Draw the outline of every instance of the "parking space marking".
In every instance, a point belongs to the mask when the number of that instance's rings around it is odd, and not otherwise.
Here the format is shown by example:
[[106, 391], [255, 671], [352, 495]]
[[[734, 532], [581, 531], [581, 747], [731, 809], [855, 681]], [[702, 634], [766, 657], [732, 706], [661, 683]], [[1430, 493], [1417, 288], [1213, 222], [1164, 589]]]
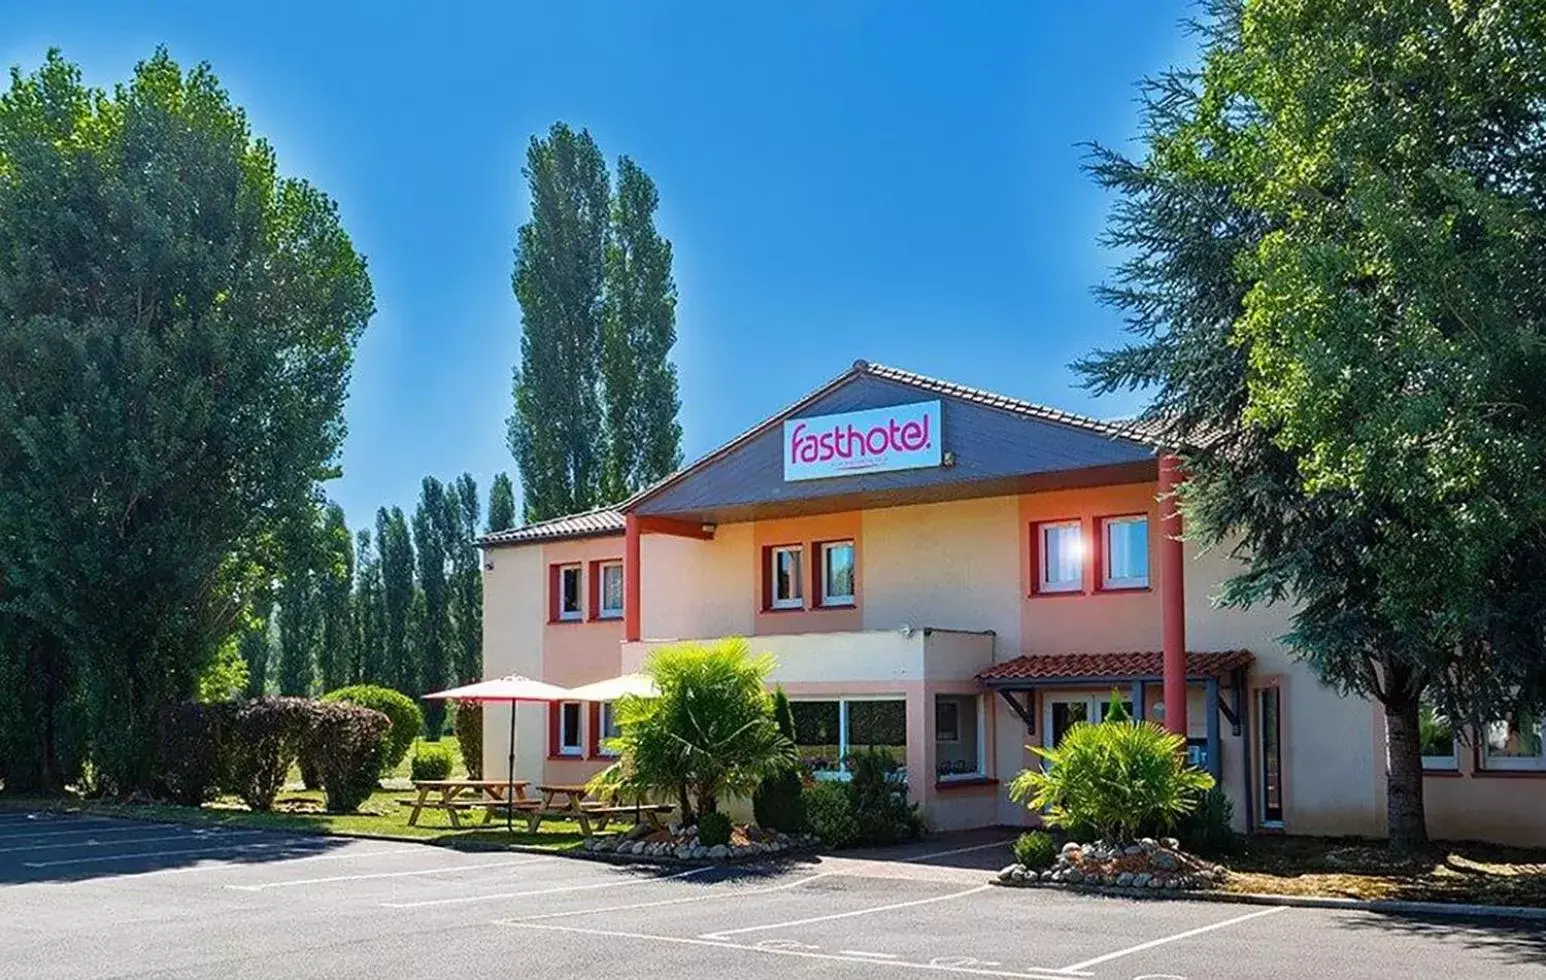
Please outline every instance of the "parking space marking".
[[932, 961], [927, 963], [904, 960], [878, 960], [859, 956], [820, 952], [819, 948], [779, 941], [765, 941], [756, 945], [747, 945], [712, 939], [657, 935], [593, 929], [545, 923], [509, 922], [514, 927], [562, 932], [609, 938], [631, 939], [741, 951], [769, 955], [777, 955], [851, 963], [865, 963], [877, 968], [891, 968], [1009, 978], [1016, 980], [1068, 980], [1069, 972], [1030, 966], [1020, 971], [993, 969], [982, 966], [962, 966]]
[[1112, 960], [1251, 920], [1287, 911], [1289, 906], [1279, 906], [1256, 911], [1211, 924], [1147, 942], [1092, 958], [1055, 971], [1061, 973], [1074, 973]]
[[99, 840], [93, 835], [82, 841], [58, 842], [12, 847], [0, 847], [0, 854], [9, 853], [86, 848], [118, 847], [135, 844], [194, 840], [203, 841], [228, 836], [251, 836], [265, 831], [215, 830], [196, 829], [191, 831], [183, 830], [173, 834], [139, 838]]
[[538, 856], [528, 858], [478, 864], [455, 865], [416, 870], [362, 874], [282, 881], [248, 885], [227, 884], [226, 889], [253, 892], [258, 892], [273, 889], [341, 882], [387, 879], [476, 870], [513, 867], [548, 862], [553, 859]]
[[540, 890], [479, 896], [469, 896], [401, 903], [382, 903], [382, 907], [397, 909], [410, 909], [449, 905], [454, 905], [582, 891], [622, 887], [675, 880], [697, 875], [713, 869], [708, 867], [703, 867], [660, 878], [639, 878], [623, 881], [611, 881], [584, 885], [562, 886]]
[[678, 905], [713, 900], [724, 900], [732, 898], [741, 898], [788, 890], [816, 880], [832, 877], [832, 873], [819, 873], [770, 887], [739, 891], [734, 894], [714, 893], [681, 898], [616, 906], [554, 912], [496, 920], [495, 925], [506, 925], [579, 915], [589, 915]]
[[883, 960], [891, 960], [900, 959], [897, 954], [851, 950], [840, 950], [839, 953], [844, 956], [873, 958]]
[[919, 862], [935, 858], [998, 848], [999, 849], [1007, 848], [1010, 842], [1006, 840], [952, 849], [900, 859], [902, 863]]
[[319, 838], [312, 841], [301, 841], [291, 840], [282, 842], [242, 844], [149, 852], [136, 852], [40, 862], [23, 862], [24, 867], [36, 869], [96, 863], [223, 852], [244, 852], [257, 850], [294, 849], [304, 854], [308, 848], [314, 850], [330, 846], [328, 840]]
[[700, 938], [707, 940], [721, 940], [725, 937], [753, 932], [787, 928], [914, 907], [962, 898], [985, 891], [992, 885], [981, 885], [964, 891], [905, 902], [779, 923], [772, 923], [702, 934]]
[[[285, 866], [301, 863], [346, 860], [420, 853], [416, 848], [399, 848], [395, 849], [364, 851], [351, 851], [344, 853], [328, 853], [316, 855], [303, 853], [298, 856], [280, 856]], [[259, 865], [243, 862], [219, 862], [186, 867], [158, 869], [135, 873], [134, 878], [143, 878], [148, 876], [201, 873], [252, 869], [273, 866], [268, 864]]]
[[127, 826], [101, 820], [95, 826], [79, 827], [71, 830], [27, 831], [16, 833], [8, 833], [0, 832], [0, 842], [34, 838], [55, 838], [67, 836], [97, 835], [142, 832], [140, 833], [171, 829], [177, 826], [172, 824], [138, 824]]

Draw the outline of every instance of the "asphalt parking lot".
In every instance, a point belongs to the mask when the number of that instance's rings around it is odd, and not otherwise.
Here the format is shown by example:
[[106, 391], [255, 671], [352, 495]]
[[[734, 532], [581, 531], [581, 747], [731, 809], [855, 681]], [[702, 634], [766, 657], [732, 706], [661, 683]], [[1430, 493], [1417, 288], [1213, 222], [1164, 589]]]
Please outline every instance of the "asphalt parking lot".
[[467, 853], [423, 845], [194, 828], [76, 816], [0, 812], [0, 974], [9, 977], [418, 977], [525, 976], [603, 978], [732, 976], [744, 980], [800, 975], [863, 978], [924, 974], [1063, 980], [1195, 980], [1252, 977], [1337, 978], [1469, 978], [1546, 977], [1546, 930], [1538, 923], [1428, 921], [1349, 912], [1098, 898], [988, 887], [984, 871], [1006, 862], [1004, 846], [987, 837], [925, 844], [892, 852], [747, 869], [642, 869], [515, 853]]

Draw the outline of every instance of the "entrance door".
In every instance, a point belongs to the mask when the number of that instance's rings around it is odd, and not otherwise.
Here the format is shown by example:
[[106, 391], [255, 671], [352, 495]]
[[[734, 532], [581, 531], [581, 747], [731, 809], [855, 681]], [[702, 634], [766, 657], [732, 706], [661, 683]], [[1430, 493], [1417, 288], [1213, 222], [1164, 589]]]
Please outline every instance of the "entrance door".
[[[1054, 747], [1074, 724], [1081, 722], [1099, 723], [1105, 719], [1109, 703], [1109, 697], [1082, 695], [1045, 695], [1043, 729], [1045, 747]], [[1132, 717], [1133, 705], [1130, 699], [1122, 699], [1120, 703], [1128, 717]]]

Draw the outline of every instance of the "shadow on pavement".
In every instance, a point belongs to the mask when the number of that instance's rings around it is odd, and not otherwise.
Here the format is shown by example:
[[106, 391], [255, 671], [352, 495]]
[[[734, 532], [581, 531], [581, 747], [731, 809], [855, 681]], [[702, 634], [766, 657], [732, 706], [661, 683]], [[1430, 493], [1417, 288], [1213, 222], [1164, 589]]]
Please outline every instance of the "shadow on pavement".
[[1539, 921], [1493, 918], [1464, 919], [1449, 917], [1427, 917], [1380, 913], [1368, 913], [1356, 916], [1338, 916], [1337, 921], [1342, 928], [1353, 930], [1370, 930], [1433, 939], [1449, 945], [1460, 944], [1480, 954], [1493, 956], [1502, 961], [1499, 965], [1546, 965], [1546, 924]]
[[860, 848], [837, 852], [834, 856], [869, 861], [888, 862], [957, 869], [996, 871], [1012, 861], [1011, 844], [1022, 831], [1006, 828], [985, 828], [981, 829], [933, 834], [922, 840], [886, 847]]

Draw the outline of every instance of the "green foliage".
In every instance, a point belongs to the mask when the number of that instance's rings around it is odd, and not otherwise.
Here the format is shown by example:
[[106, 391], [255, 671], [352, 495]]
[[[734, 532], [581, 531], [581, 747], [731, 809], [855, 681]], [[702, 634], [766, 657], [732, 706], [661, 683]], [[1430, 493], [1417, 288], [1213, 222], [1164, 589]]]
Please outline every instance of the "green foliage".
[[775, 664], [771, 655], [752, 656], [744, 639], [725, 639], [706, 645], [689, 643], [659, 648], [645, 662], [642, 670], [654, 680], [660, 696], [652, 698], [628, 696], [617, 701], [620, 759], [597, 778], [596, 785], [641, 798], [656, 795], [675, 797], [683, 804], [683, 819], [716, 811], [722, 797], [752, 795], [763, 779], [796, 764], [794, 744], [778, 729], [764, 685]]
[[[97, 789], [123, 793], [152, 786], [160, 710], [197, 695], [199, 678], [274, 565], [275, 535], [309, 508], [319, 481], [331, 474], [344, 431], [342, 408], [355, 345], [374, 309], [370, 282], [329, 198], [304, 181], [280, 176], [275, 150], [255, 134], [207, 65], [185, 71], [159, 50], [112, 90], [88, 88], [79, 70], [53, 51], [35, 73], [14, 72], [0, 102], [0, 471], [0, 606], [53, 635], [73, 677], [80, 714], [66, 726], [86, 730]], [[0, 690], [0, 701], [35, 698], [27, 688]]]
[[345, 702], [379, 711], [390, 720], [390, 729], [385, 733], [386, 743], [382, 760], [382, 774], [389, 771], [401, 763], [424, 727], [424, 715], [412, 699], [393, 689], [372, 685], [354, 685], [326, 693], [321, 700], [325, 702]]
[[1214, 786], [1199, 795], [1194, 808], [1180, 818], [1176, 825], [1175, 835], [1185, 850], [1200, 855], [1216, 857], [1230, 855], [1239, 849], [1239, 838], [1232, 827], [1233, 803], [1221, 786]]
[[1113, 690], [1102, 718], [1102, 722], [1115, 723], [1130, 722], [1132, 720], [1119, 691]]
[[321, 530], [324, 561], [318, 576], [318, 597], [320, 620], [320, 636], [317, 651], [317, 671], [322, 690], [332, 690], [347, 684], [358, 676], [357, 632], [355, 627], [352, 594], [355, 575], [355, 559], [354, 542], [341, 507], [335, 503], [327, 505]]
[[1078, 723], [1070, 728], [1056, 748], [1028, 747], [1050, 764], [1047, 768], [1033, 767], [1021, 771], [1009, 785], [1010, 798], [1042, 813], [1049, 826], [1088, 825], [1101, 839], [1128, 840], [1145, 827], [1169, 826], [1196, 806], [1196, 794], [1213, 786], [1212, 775], [1184, 764], [1184, 739], [1148, 722], [1097, 724]]
[[1039, 870], [1051, 867], [1058, 855], [1058, 846], [1050, 835], [1042, 831], [1028, 831], [1017, 838], [1013, 845], [1013, 852], [1017, 862], [1030, 870]]
[[488, 512], [488, 521], [485, 529], [488, 534], [515, 527], [516, 514], [513, 485], [507, 473], [501, 472], [495, 475], [491, 488]]
[[1419, 716], [1419, 738], [1421, 754], [1425, 756], [1451, 756], [1455, 750], [1455, 732], [1453, 724], [1431, 704], [1421, 704]]
[[[324, 701], [312, 703], [312, 723], [307, 736], [310, 745], [308, 754], [315, 760], [329, 813], [353, 813], [376, 790], [383, 765], [391, 722], [385, 714], [356, 704]], [[449, 767], [449, 752], [445, 757]]]
[[385, 644], [386, 640], [386, 622], [381, 561], [373, 543], [371, 531], [363, 529], [356, 533], [356, 550], [358, 571], [353, 603], [353, 618], [356, 631], [357, 683], [382, 685], [388, 678]]
[[[444, 486], [434, 477], [425, 477], [421, 484], [421, 493], [412, 524], [420, 594], [423, 598], [423, 610], [417, 633], [418, 687], [408, 689], [426, 693], [445, 689], [450, 679], [450, 596], [448, 582], [448, 546], [455, 532], [446, 525], [455, 505], [448, 501]], [[438, 739], [444, 731], [446, 706], [443, 701], [431, 700], [425, 709], [427, 738]]]
[[[803, 798], [803, 778], [798, 766], [791, 766], [777, 773], [765, 777], [753, 795], [754, 817], [758, 826], [790, 833], [804, 832], [806, 825]], [[773, 696], [773, 716], [781, 734], [792, 742], [795, 734], [795, 723], [791, 705], [783, 689], [779, 686]]]
[[382, 622], [382, 671], [385, 685], [402, 690], [419, 690], [417, 663], [409, 642], [409, 621], [415, 593], [413, 545], [405, 516], [399, 507], [379, 508], [376, 519], [376, 541], [380, 565]]
[[242, 636], [233, 634], [217, 651], [214, 657], [205, 667], [198, 680], [196, 695], [198, 700], [206, 702], [230, 701], [240, 695], [249, 687], [249, 666], [241, 651]]
[[232, 789], [253, 811], [269, 811], [284, 783], [289, 769], [309, 737], [314, 718], [315, 702], [294, 697], [266, 697], [236, 704], [231, 710], [228, 766]]
[[450, 778], [454, 767], [454, 755], [449, 746], [437, 744], [423, 744], [417, 750], [411, 760], [411, 778], [415, 780], [444, 780]]
[[477, 485], [471, 474], [463, 473], [452, 485], [447, 495], [450, 512], [447, 527], [453, 533], [447, 545], [450, 570], [451, 618], [455, 641], [453, 672], [457, 684], [474, 683], [482, 678], [482, 585], [481, 552], [477, 545], [480, 504]]
[[804, 800], [806, 815], [811, 832], [815, 833], [827, 847], [836, 849], [850, 846], [859, 840], [860, 828], [855, 810], [854, 799], [848, 787], [837, 781], [820, 780], [816, 782], [805, 791]]
[[483, 779], [483, 748], [484, 714], [481, 703], [476, 702], [457, 702], [454, 715], [454, 729], [468, 777], [472, 779]]
[[164, 708], [160, 721], [158, 743], [158, 773], [167, 793], [174, 802], [187, 806], [198, 806], [210, 799], [228, 778], [226, 767], [236, 706], [231, 703], [184, 702]]
[[920, 836], [924, 828], [916, 804], [909, 804], [905, 771], [890, 753], [880, 748], [865, 748], [852, 753], [848, 759], [851, 777], [846, 786], [854, 803], [854, 815], [857, 822], [857, 842], [867, 846], [888, 845]]
[[[0, 697], [0, 780], [10, 794], [59, 793], [81, 778], [85, 756], [85, 719], [81, 694], [72, 663], [56, 637], [13, 616], [0, 614], [0, 691], [6, 695]], [[10, 696], [25, 690], [25, 697]]]
[[699, 815], [697, 827], [699, 844], [706, 847], [712, 847], [718, 845], [728, 845], [731, 839], [732, 825], [730, 817], [724, 814], [716, 812], [707, 812]]

